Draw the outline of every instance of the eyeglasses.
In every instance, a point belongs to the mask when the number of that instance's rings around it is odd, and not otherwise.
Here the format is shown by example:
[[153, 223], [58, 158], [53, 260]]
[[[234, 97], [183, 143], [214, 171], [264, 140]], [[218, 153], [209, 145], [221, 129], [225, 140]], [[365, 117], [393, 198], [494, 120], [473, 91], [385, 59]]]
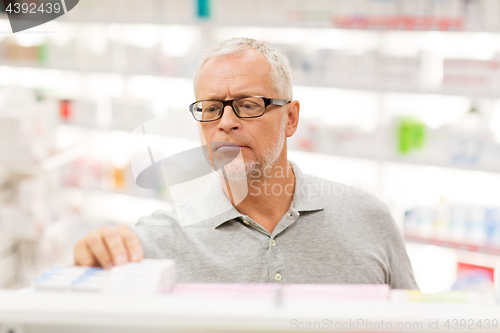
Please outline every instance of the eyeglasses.
[[246, 97], [223, 101], [215, 100], [203, 100], [195, 102], [189, 106], [189, 109], [195, 119], [200, 122], [208, 122], [220, 119], [223, 115], [224, 109], [227, 105], [231, 105], [236, 115], [240, 118], [254, 118], [262, 116], [269, 105], [274, 105], [283, 106], [292, 101], [280, 99], [272, 99], [259, 96], [252, 96], [250, 97]]

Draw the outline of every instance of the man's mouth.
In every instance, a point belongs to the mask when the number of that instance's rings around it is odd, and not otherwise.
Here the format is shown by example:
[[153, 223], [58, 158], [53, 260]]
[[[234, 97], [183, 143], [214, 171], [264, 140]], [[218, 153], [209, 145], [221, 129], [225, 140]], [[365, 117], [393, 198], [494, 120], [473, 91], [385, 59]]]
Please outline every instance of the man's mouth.
[[212, 160], [216, 167], [220, 167], [221, 164], [226, 165], [230, 163], [237, 158], [243, 148], [249, 148], [246, 146], [241, 146], [234, 143], [226, 142], [210, 142], [209, 146], [211, 151]]
[[223, 142], [214, 142], [210, 143], [212, 150], [213, 151], [218, 151], [219, 149], [228, 150], [239, 149], [248, 148], [248, 146], [233, 144], [235, 143]]

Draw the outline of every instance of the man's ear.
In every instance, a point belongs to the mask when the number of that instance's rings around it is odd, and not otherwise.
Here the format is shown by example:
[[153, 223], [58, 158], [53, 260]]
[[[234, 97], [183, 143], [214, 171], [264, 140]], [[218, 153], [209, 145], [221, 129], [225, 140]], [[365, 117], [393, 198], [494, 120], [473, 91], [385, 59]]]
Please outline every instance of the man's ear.
[[298, 125], [300, 108], [300, 104], [299, 101], [295, 100], [286, 105], [287, 129], [286, 127], [286, 137], [290, 137], [296, 132]]

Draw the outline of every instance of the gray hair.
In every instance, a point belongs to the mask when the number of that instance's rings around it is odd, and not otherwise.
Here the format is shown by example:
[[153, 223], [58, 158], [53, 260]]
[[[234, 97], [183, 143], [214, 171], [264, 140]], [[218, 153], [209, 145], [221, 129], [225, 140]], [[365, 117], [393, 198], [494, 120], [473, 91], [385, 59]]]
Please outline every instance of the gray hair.
[[273, 86], [279, 95], [279, 98], [293, 100], [292, 81], [292, 77], [290, 65], [288, 60], [279, 50], [254, 39], [240, 37], [224, 41], [208, 49], [204, 52], [200, 61], [194, 72], [194, 88], [195, 96], [197, 93], [197, 87], [199, 75], [202, 68], [208, 60], [234, 54], [243, 53], [248, 50], [255, 50], [267, 60], [271, 67], [272, 71], [272, 78]]

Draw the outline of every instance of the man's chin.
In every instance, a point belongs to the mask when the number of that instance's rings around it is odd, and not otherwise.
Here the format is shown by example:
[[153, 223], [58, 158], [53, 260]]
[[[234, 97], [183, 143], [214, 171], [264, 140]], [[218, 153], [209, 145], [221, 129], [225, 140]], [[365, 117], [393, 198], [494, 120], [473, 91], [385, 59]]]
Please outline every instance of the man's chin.
[[215, 171], [220, 170], [223, 168], [226, 170], [233, 167], [230, 165], [234, 164], [235, 161], [233, 159], [223, 158], [217, 158], [219, 159], [214, 159], [213, 164]]
[[232, 181], [245, 182], [247, 181], [247, 174], [245, 166], [239, 166], [235, 167], [230, 164], [224, 167], [217, 170], [218, 173], [227, 179]]

